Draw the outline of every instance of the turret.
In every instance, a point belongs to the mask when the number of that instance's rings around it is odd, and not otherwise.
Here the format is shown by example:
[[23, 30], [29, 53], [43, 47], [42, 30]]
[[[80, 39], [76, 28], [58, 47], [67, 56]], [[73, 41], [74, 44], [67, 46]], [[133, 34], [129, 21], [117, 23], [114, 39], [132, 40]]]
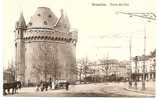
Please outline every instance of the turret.
[[70, 25], [69, 20], [67, 16], [68, 15], [64, 15], [63, 10], [62, 8], [61, 11], [61, 15], [57, 22], [55, 26], [56, 29], [66, 32], [69, 32], [70, 28]]
[[16, 22], [16, 28], [15, 26], [16, 30], [16, 34], [17, 32], [16, 37], [17, 38], [22, 38], [23, 36], [23, 34], [26, 29], [26, 25], [24, 17], [22, 12], [21, 12], [19, 20]]
[[15, 60], [16, 59], [15, 65], [16, 67], [16, 80], [22, 81], [23, 83], [24, 79], [25, 66], [24, 61], [25, 63], [25, 57], [24, 53], [25, 55], [25, 51], [24, 47], [25, 48], [24, 44], [23, 35], [25, 33], [26, 29], [26, 25], [25, 20], [22, 12], [20, 15], [20, 17], [18, 21], [17, 21], [15, 29], [15, 34], [16, 38], [15, 40], [16, 56]]

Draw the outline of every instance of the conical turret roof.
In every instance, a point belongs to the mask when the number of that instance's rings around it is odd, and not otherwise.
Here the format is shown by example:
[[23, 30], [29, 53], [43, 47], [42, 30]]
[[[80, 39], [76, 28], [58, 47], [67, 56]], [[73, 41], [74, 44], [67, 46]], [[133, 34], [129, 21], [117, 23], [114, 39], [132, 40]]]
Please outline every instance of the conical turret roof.
[[67, 32], [70, 30], [70, 24], [69, 20], [67, 16], [63, 14], [63, 10], [61, 10], [61, 16], [57, 22], [55, 26], [56, 29], [57, 27], [57, 29], [62, 31]]
[[20, 17], [18, 21], [17, 22], [17, 27], [26, 27], [26, 23], [23, 15], [23, 12], [21, 12], [20, 15]]

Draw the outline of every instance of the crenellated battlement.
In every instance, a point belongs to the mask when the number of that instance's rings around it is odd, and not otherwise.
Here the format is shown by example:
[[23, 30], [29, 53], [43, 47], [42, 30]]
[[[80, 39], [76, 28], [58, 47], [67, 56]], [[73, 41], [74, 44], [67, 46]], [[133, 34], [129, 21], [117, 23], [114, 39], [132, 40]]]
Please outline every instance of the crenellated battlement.
[[34, 40], [32, 41], [45, 40], [59, 41], [72, 42], [77, 42], [77, 32], [73, 31], [74, 32], [63, 32], [53, 29], [52, 30], [48, 29], [30, 29], [26, 30], [26, 31], [23, 36], [24, 40], [27, 41]]

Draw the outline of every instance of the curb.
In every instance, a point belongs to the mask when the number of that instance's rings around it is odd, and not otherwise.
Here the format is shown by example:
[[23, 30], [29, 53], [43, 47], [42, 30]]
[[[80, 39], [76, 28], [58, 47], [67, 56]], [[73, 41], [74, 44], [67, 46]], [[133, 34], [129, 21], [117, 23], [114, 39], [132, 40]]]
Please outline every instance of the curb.
[[123, 88], [126, 90], [135, 92], [144, 94], [155, 95], [155, 93], [149, 93], [139, 90], [131, 89], [127, 88]]

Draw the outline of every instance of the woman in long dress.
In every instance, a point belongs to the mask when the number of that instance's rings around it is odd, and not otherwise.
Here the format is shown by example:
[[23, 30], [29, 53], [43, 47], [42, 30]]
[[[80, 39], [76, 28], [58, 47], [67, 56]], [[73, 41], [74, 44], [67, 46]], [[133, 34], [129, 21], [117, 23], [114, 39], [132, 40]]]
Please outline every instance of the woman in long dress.
[[52, 81], [52, 89], [55, 89], [55, 82]]

